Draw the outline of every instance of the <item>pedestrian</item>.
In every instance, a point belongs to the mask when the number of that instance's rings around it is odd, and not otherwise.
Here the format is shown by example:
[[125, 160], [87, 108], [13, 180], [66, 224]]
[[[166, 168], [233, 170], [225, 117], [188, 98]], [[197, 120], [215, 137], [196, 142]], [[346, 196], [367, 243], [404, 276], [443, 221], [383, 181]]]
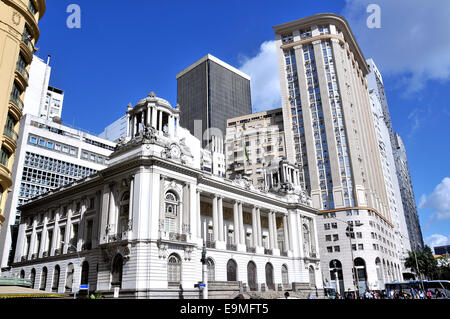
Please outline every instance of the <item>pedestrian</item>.
[[423, 290], [420, 289], [419, 292], [419, 297], [420, 299], [424, 299], [425, 295]]
[[427, 289], [426, 297], [427, 299], [431, 299], [432, 298], [432, 294], [430, 290], [431, 289]]
[[336, 292], [335, 299], [341, 299], [339, 294], [340, 293]]
[[285, 297], [285, 299], [289, 299], [290, 294], [289, 293], [287, 290], [284, 295]]
[[435, 298], [438, 299], [442, 299], [443, 295], [440, 290], [436, 288], [435, 293]]

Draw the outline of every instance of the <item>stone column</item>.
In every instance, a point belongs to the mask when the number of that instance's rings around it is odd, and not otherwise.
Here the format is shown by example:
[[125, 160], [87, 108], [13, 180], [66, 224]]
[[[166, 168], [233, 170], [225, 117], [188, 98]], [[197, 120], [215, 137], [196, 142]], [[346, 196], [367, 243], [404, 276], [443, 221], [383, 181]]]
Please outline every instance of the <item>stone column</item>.
[[239, 232], [239, 205], [237, 201], [236, 201], [233, 206], [233, 214], [234, 220], [233, 218], [234, 226], [233, 224], [234, 234], [234, 244], [237, 245], [238, 245], [240, 241]]
[[183, 220], [182, 233], [188, 235], [190, 232], [190, 222], [189, 224], [190, 216], [190, 187], [188, 183], [186, 183], [183, 187]]
[[67, 217], [66, 226], [66, 230], [64, 238], [64, 244], [62, 253], [65, 254], [66, 254], [69, 246], [70, 236], [72, 227], [71, 222], [71, 220], [73, 212], [73, 203], [71, 203], [68, 207]]
[[253, 247], [257, 247], [258, 245], [258, 230], [257, 215], [257, 211], [256, 207], [253, 207], [252, 210], [252, 241]]
[[159, 117], [158, 122], [159, 130], [162, 131], [163, 129], [162, 123], [163, 117], [163, 111], [160, 110], [159, 113]]
[[152, 107], [152, 127], [156, 129], [157, 127], [157, 114], [158, 112], [156, 108], [154, 107]]
[[216, 195], [213, 195], [212, 203], [213, 215], [213, 234], [214, 242], [218, 240], [219, 229], [218, 228], [219, 226], [218, 221], [218, 199]]
[[223, 209], [223, 199], [224, 198], [220, 197], [218, 199], [218, 236], [219, 234], [218, 240], [220, 241], [224, 241], [224, 232]]
[[289, 251], [290, 249], [290, 243], [289, 239], [288, 224], [287, 226], [288, 220], [287, 215], [283, 215], [283, 225], [284, 237], [285, 251]]
[[24, 244], [26, 241], [26, 232], [27, 224], [22, 221], [23, 222], [19, 225], [19, 229], [18, 234], [16, 247], [14, 259], [15, 262], [20, 262], [22, 258], [26, 252], [24, 252]]
[[262, 235], [261, 218], [261, 211], [259, 207], [258, 206], [256, 210], [257, 220], [257, 232], [258, 246], [261, 247], [263, 246], [262, 241]]
[[199, 190], [198, 189], [196, 193], [197, 201], [196, 219], [197, 225], [197, 235], [198, 239], [200, 239], [202, 238], [202, 234], [201, 215], [201, 191]]
[[58, 243], [59, 227], [60, 209], [57, 209], [55, 213], [54, 224], [52, 241], [49, 254], [51, 255], [49, 256], [54, 256], [55, 250], [58, 249]]
[[115, 212], [116, 208], [115, 201], [115, 189], [114, 185], [111, 184], [109, 193], [110, 193], [109, 197], [108, 224], [108, 228], [109, 230], [108, 235], [111, 235], [116, 234], [117, 224], [116, 216]]
[[268, 215], [268, 219], [269, 237], [269, 249], [273, 249], [274, 247], [274, 242], [273, 225], [273, 221], [272, 214], [273, 216], [273, 211], [269, 211]]
[[245, 243], [245, 234], [243, 218], [243, 211], [242, 202], [239, 202], [238, 206], [239, 208], [239, 234], [240, 244], [244, 245]]
[[40, 247], [38, 247], [39, 251], [38, 252], [38, 257], [41, 258], [43, 257], [43, 253], [46, 247], [47, 235], [47, 223], [48, 219], [46, 215], [47, 214], [44, 214], [43, 223], [43, 227], [41, 235], [41, 240]]
[[160, 238], [165, 236], [165, 224], [164, 226], [165, 220], [165, 210], [164, 212], [165, 204], [165, 192], [164, 194], [165, 188], [165, 176], [161, 175], [160, 180], [160, 194], [159, 201], [160, 199], [159, 206], [159, 233]]
[[129, 207], [128, 226], [127, 231], [128, 229], [127, 238], [128, 236], [128, 240], [132, 240], [132, 235], [133, 235], [132, 231], [133, 211], [134, 191], [134, 176], [133, 174], [130, 178], [130, 188]]
[[278, 249], [278, 236], [277, 231], [276, 216], [276, 212], [274, 211], [273, 210], [272, 215], [273, 223], [272, 221], [273, 231], [273, 235], [274, 241], [273, 239], [274, 244], [273, 248], [276, 249]]

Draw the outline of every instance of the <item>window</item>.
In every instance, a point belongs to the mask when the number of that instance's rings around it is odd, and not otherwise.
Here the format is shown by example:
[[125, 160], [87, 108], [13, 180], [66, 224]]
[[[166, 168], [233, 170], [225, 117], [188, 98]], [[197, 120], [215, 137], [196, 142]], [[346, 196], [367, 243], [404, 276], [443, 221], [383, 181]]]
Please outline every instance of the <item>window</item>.
[[332, 246], [328, 246], [327, 248], [327, 252], [330, 253], [334, 252], [333, 251], [333, 247]]
[[326, 223], [325, 225], [324, 223], [324, 228], [325, 230], [329, 230], [330, 228], [330, 223]]
[[338, 234], [334, 234], [333, 237], [333, 241], [338, 241], [339, 239], [339, 238]]
[[362, 244], [358, 244], [358, 250], [364, 250], [364, 245]]
[[168, 261], [167, 276], [169, 285], [178, 285], [181, 281], [181, 259], [175, 254], [173, 254], [169, 256]]
[[334, 246], [334, 251], [336, 252], [340, 252], [340, 246]]
[[326, 235], [325, 238], [326, 241], [331, 241], [331, 235]]

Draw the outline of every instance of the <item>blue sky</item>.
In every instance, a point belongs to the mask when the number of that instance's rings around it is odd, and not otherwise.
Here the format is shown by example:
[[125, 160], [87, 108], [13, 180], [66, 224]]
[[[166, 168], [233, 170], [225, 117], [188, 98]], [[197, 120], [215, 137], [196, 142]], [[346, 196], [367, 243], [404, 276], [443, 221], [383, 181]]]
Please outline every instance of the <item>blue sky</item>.
[[[348, 20], [366, 58], [372, 57], [383, 75], [394, 129], [403, 137], [408, 152], [409, 162], [424, 238], [429, 245], [450, 244], [450, 175], [449, 168], [450, 106], [450, 44], [449, 31], [450, 1], [401, 0], [259, 1], [151, 1], [135, 0], [129, 1], [47, 0], [47, 11], [40, 23], [41, 37], [38, 43], [38, 56], [45, 59], [49, 53], [52, 57], [52, 85], [65, 90], [65, 99], [62, 118], [64, 122], [97, 134], [106, 126], [124, 114], [127, 104], [137, 102], [151, 91], [176, 105], [176, 74], [204, 55], [209, 53], [252, 75], [252, 95], [254, 111], [280, 107], [277, 69], [271, 44], [274, 38], [273, 26], [321, 12], [332, 12], [344, 15]], [[66, 7], [73, 2], [81, 7], [81, 29], [69, 29], [66, 24]], [[378, 4], [381, 9], [381, 29], [367, 29], [366, 20], [369, 15], [366, 11], [368, 3]]]

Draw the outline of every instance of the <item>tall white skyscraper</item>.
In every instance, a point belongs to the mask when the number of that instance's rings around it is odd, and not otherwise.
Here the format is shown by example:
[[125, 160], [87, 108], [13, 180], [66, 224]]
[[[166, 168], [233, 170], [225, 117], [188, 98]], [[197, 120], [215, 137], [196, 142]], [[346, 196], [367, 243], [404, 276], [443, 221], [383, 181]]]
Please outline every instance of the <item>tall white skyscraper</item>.
[[318, 233], [324, 280], [337, 288], [339, 292], [369, 289], [379, 290], [384, 288], [384, 282], [401, 279], [400, 262], [396, 246], [395, 227], [392, 221], [381, 156], [365, 77], [370, 71], [347, 21], [340, 15], [325, 13], [286, 23], [274, 27], [277, 47], [287, 159], [300, 165], [303, 186], [311, 195], [314, 207], [319, 208], [321, 216], [318, 220]]
[[31, 114], [46, 119], [61, 118], [64, 96], [64, 91], [49, 85], [51, 73], [50, 58], [49, 56], [46, 62], [45, 61], [34, 55], [30, 68], [29, 85], [25, 93], [23, 114]]

